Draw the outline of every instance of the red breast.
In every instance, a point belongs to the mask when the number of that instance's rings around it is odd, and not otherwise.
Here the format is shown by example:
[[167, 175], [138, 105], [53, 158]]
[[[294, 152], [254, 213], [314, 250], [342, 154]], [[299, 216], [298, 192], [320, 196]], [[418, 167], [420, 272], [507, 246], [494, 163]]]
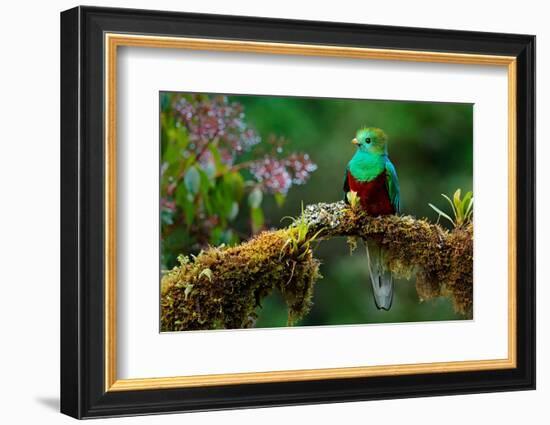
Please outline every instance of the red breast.
[[395, 210], [391, 203], [387, 189], [386, 176], [383, 172], [373, 180], [368, 182], [363, 182], [356, 180], [348, 171], [348, 182], [350, 190], [356, 192], [360, 198], [361, 205], [368, 215], [374, 216], [394, 214]]

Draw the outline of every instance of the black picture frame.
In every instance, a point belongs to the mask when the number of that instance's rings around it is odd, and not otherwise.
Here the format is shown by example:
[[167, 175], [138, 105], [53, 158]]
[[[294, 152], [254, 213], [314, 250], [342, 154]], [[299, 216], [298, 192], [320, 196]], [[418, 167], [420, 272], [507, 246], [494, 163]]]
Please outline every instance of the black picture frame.
[[[304, 404], [535, 389], [535, 37], [530, 35], [504, 34], [275, 19], [88, 7], [77, 7], [61, 13], [61, 403], [61, 413], [80, 418]], [[104, 172], [104, 48], [104, 32], [130, 33], [290, 43], [513, 56], [517, 59], [517, 367], [512, 369], [286, 382], [114, 392], [105, 392], [104, 291]]]

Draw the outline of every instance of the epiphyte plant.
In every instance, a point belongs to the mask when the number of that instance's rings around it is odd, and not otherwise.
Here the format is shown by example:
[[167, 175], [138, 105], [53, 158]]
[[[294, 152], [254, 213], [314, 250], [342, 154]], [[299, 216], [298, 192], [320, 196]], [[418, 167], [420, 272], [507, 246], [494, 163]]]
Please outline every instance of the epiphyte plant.
[[448, 196], [444, 194], [441, 194], [448, 202], [450, 204], [454, 218], [429, 202], [429, 206], [438, 214], [438, 221], [442, 216], [451, 223], [455, 228], [463, 226], [471, 222], [473, 214], [473, 204], [474, 200], [472, 191], [467, 191], [463, 198], [461, 196], [461, 190], [460, 188], [455, 191], [452, 199]]

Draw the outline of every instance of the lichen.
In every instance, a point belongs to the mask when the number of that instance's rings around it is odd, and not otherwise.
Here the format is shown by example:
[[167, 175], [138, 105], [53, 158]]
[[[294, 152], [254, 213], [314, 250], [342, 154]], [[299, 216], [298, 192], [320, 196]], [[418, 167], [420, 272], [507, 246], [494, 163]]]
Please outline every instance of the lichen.
[[[162, 278], [161, 291], [161, 330], [168, 331], [225, 328], [246, 328], [254, 325], [262, 299], [275, 290], [281, 293], [288, 307], [288, 323], [293, 324], [310, 311], [315, 283], [320, 278], [319, 261], [314, 258], [310, 242], [313, 238], [324, 239], [338, 237], [374, 239], [387, 251], [386, 259], [388, 268], [396, 275], [407, 278], [416, 277], [416, 288], [420, 301], [442, 296], [449, 297], [458, 313], [471, 317], [473, 297], [473, 226], [469, 224], [449, 231], [424, 219], [396, 215], [377, 217], [370, 217], [358, 210], [349, 208], [344, 202], [312, 204], [306, 208], [301, 218], [285, 229], [266, 231], [238, 246], [226, 248], [211, 247], [193, 258], [180, 257], [180, 264]], [[307, 236], [303, 235], [303, 225], [307, 226]]]

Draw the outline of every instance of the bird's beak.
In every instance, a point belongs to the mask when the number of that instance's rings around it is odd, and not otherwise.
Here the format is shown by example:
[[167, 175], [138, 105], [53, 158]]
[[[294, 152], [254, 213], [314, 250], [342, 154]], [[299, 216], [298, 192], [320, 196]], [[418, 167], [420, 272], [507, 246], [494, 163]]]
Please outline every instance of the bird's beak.
[[357, 145], [360, 143], [358, 141], [355, 137], [351, 142], [352, 144]]

